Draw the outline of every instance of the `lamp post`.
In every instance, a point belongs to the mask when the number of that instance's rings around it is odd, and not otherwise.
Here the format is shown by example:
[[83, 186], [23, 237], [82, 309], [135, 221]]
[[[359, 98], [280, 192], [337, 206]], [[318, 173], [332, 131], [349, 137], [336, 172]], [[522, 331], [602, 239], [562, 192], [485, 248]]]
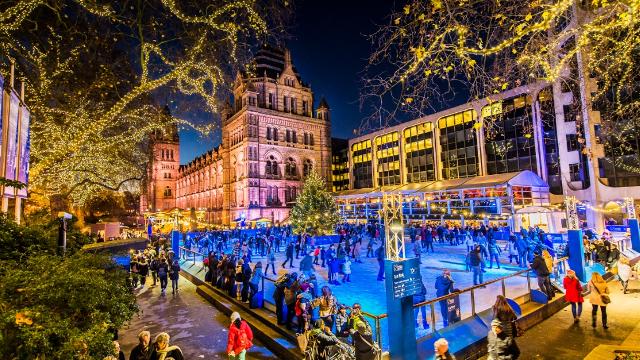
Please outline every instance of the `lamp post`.
[[64, 212], [59, 212], [58, 215], [59, 222], [58, 233], [58, 252], [60, 256], [64, 257], [66, 252], [66, 240], [67, 224], [66, 220], [73, 218], [71, 214]]

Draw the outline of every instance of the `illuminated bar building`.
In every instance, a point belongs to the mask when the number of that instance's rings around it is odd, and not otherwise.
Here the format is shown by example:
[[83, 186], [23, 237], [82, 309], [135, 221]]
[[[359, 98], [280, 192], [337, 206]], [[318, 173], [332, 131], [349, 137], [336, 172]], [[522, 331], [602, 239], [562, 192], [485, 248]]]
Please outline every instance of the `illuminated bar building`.
[[584, 224], [602, 231], [605, 222], [613, 220], [620, 225], [626, 217], [624, 203], [627, 197], [640, 198], [640, 174], [632, 175], [620, 168], [606, 165], [614, 152], [597, 146], [597, 137], [593, 136], [580, 144], [578, 134], [598, 130], [599, 112], [591, 109], [581, 116], [583, 105], [578, 90], [558, 84], [536, 84], [519, 87], [481, 100], [468, 103], [349, 140], [348, 147], [349, 189], [341, 191], [334, 189], [341, 214], [349, 222], [381, 221], [382, 193], [401, 193], [404, 201], [403, 213], [407, 222], [432, 222], [476, 225], [480, 223], [509, 226], [516, 230], [525, 227], [538, 225], [547, 231], [556, 232], [567, 230], [562, 204], [566, 196], [575, 196], [579, 202], [578, 212]]

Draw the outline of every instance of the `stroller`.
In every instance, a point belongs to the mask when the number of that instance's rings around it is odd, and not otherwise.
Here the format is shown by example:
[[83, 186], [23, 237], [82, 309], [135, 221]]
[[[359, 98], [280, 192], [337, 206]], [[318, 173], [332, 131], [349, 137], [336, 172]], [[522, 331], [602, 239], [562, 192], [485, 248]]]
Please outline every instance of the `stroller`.
[[306, 360], [355, 360], [355, 349], [351, 346], [341, 341], [337, 341], [336, 344], [328, 346], [323, 349], [321, 349], [317, 341], [316, 341], [311, 337], [304, 353], [305, 357], [303, 358]]

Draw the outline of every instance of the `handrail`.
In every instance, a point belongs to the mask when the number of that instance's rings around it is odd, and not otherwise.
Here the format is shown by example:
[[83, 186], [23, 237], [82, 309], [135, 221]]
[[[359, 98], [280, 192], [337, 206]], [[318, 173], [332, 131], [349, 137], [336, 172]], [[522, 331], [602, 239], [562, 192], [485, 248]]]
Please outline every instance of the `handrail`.
[[[486, 286], [492, 284], [506, 280], [512, 277], [518, 276], [533, 271], [530, 267], [529, 269], [524, 269], [512, 274], [505, 276], [480, 284], [469, 287], [456, 292], [414, 304], [414, 308], [433, 304], [434, 303], [458, 296], [463, 293], [469, 292]], [[554, 265], [559, 263], [568, 259], [568, 257], [562, 257], [554, 260]], [[386, 318], [386, 314], [384, 314]]]
[[[476, 285], [471, 286], [456, 292], [414, 304], [414, 308], [433, 304], [434, 303], [458, 296], [463, 293], [482, 288], [495, 283], [500, 282], [519, 275], [531, 272], [533, 270], [529, 268], [530, 269], [524, 269], [517, 272]], [[388, 317], [387, 313], [377, 315], [362, 311], [364, 315], [377, 319], [383, 319]], [[180, 249], [203, 256], [207, 256], [194, 250], [187, 249], [181, 246]], [[559, 263], [568, 259], [568, 257], [554, 259], [554, 265]], [[268, 281], [275, 283], [276, 280], [270, 278], [265, 275], [263, 278]]]
[[[531, 292], [531, 284], [530, 273], [534, 269], [527, 268], [516, 272], [481, 284], [472, 286], [456, 292], [418, 303], [413, 305], [413, 308], [418, 308], [424, 306], [430, 306], [431, 314], [432, 332], [436, 332], [435, 319], [435, 310], [434, 305], [435, 303], [459, 296], [464, 293], [470, 292], [472, 299], [472, 313], [476, 315], [474, 295], [474, 291], [479, 288], [496, 283], [502, 282], [502, 294], [506, 296], [505, 280], [526, 274], [527, 280], [527, 289]], [[389, 317], [387, 313], [376, 315], [365, 311], [361, 311], [364, 316], [370, 318], [374, 321], [376, 333], [375, 340], [382, 349], [382, 337], [381, 320]], [[557, 268], [556, 264], [566, 261], [568, 257], [554, 259], [554, 269], [549, 269], [558, 277]], [[181, 246], [180, 249], [194, 254], [193, 259], [195, 263], [195, 256], [200, 254], [203, 258], [208, 256], [204, 254]], [[262, 277], [262, 291], [264, 291], [264, 280], [274, 283], [277, 280], [267, 277], [265, 273]]]

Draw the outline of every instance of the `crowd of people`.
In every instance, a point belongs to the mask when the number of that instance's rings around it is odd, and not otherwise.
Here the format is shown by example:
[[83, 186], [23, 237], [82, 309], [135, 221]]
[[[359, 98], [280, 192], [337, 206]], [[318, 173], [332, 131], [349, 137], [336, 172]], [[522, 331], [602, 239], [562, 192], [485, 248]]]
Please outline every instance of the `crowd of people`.
[[[375, 258], [379, 263], [378, 281], [384, 280], [384, 229], [378, 225], [355, 225], [343, 224], [337, 227], [338, 240], [327, 243], [317, 243], [315, 238], [304, 235], [294, 235], [288, 226], [267, 228], [255, 231], [208, 231], [190, 235], [185, 242], [185, 247], [208, 255], [203, 263], [207, 268], [206, 280], [236, 299], [259, 308], [263, 300], [259, 285], [268, 274], [277, 275], [277, 267], [289, 270], [275, 280], [274, 300], [278, 324], [294, 330], [310, 359], [325, 359], [338, 352], [348, 353], [359, 359], [372, 359], [378, 351], [370, 323], [366, 320], [358, 303], [348, 306], [339, 302], [329, 286], [318, 287], [317, 267], [327, 268], [328, 285], [336, 286], [350, 283], [352, 268], [367, 258]], [[542, 229], [535, 227], [505, 234], [503, 229], [483, 225], [462, 227], [449, 224], [425, 223], [420, 225], [407, 227], [405, 233], [411, 241], [414, 256], [420, 259], [435, 251], [434, 244], [456, 246], [465, 245], [467, 252], [466, 263], [468, 272], [473, 272], [473, 284], [482, 286], [486, 269], [499, 268], [506, 263], [535, 270], [540, 290], [552, 299], [556, 291], [549, 280], [554, 267], [554, 257], [568, 255], [568, 250], [560, 248], [557, 255], [551, 240]], [[517, 358], [518, 349], [515, 340], [514, 321], [499, 297], [494, 308], [495, 319], [489, 333], [489, 355], [510, 352], [512, 357], [493, 357], [503, 359]], [[602, 239], [585, 237], [585, 261], [604, 263], [607, 268], [622, 265], [620, 277], [626, 292], [624, 260], [605, 234]], [[435, 281], [436, 296], [443, 296], [456, 291], [450, 271], [446, 270]], [[425, 308], [416, 308], [416, 328], [422, 316], [422, 327], [429, 328]], [[451, 358], [444, 340], [436, 344], [436, 354], [442, 354], [442, 359]], [[594, 306], [594, 317], [599, 308], [606, 329], [606, 304]], [[413, 296], [414, 304], [425, 301], [426, 291], [424, 283], [422, 292]], [[446, 300], [440, 303], [443, 325], [447, 326]], [[582, 301], [573, 301], [574, 317], [579, 318]], [[153, 258], [152, 251], [145, 251], [137, 255], [143, 258], [138, 264], [143, 263], [145, 258]], [[594, 290], [608, 291], [599, 287], [598, 278], [589, 287]], [[277, 253], [284, 253], [284, 262], [277, 261]], [[237, 350], [228, 353], [237, 357]], [[241, 322], [237, 329], [244, 328]]]
[[131, 249], [130, 254], [129, 270], [131, 287], [135, 289], [139, 287], [144, 287], [147, 283], [147, 278], [151, 275], [152, 282], [149, 286], [156, 286], [159, 282], [161, 289], [161, 296], [165, 295], [169, 280], [171, 280], [172, 288], [172, 294], [175, 295], [178, 291], [180, 267], [179, 260], [172, 251], [163, 242], [155, 241], [150, 244], [146, 249], [137, 251]]

